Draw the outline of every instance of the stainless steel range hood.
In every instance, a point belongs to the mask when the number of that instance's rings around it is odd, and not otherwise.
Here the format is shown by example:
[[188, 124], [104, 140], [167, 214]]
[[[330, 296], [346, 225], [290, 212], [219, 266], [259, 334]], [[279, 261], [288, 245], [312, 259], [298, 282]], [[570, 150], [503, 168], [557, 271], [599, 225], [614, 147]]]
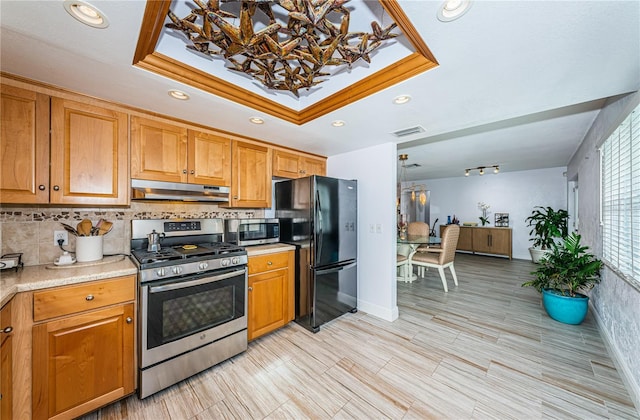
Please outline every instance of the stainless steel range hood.
[[165, 182], [133, 179], [131, 180], [132, 190], [131, 200], [162, 200], [185, 201], [220, 202], [228, 203], [229, 199], [229, 187]]

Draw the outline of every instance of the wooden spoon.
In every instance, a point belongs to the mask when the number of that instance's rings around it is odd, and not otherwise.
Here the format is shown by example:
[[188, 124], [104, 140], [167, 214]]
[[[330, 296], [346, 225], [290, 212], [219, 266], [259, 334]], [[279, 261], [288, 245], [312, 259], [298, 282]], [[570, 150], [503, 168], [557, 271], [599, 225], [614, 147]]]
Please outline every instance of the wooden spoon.
[[77, 231], [80, 236], [89, 236], [91, 235], [92, 223], [89, 219], [83, 219], [77, 226]]
[[102, 220], [102, 222], [99, 227], [98, 235], [104, 235], [110, 232], [113, 227], [113, 223], [105, 220]]

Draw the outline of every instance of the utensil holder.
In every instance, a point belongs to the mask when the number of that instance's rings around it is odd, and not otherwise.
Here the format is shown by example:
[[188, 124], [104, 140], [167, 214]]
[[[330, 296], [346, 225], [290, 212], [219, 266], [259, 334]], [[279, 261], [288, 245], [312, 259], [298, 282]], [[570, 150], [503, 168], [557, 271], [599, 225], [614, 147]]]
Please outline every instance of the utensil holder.
[[103, 235], [97, 236], [78, 236], [76, 239], [76, 262], [87, 262], [99, 260], [103, 259]]

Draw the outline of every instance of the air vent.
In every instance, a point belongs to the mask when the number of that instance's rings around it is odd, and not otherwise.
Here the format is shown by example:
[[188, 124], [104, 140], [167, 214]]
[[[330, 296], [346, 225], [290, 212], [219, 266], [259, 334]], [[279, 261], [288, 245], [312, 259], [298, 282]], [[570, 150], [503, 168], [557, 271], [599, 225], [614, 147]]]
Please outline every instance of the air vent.
[[422, 133], [426, 131], [423, 127], [419, 126], [414, 126], [416, 127], [412, 127], [405, 129], [399, 130], [392, 133], [393, 134], [398, 137], [403, 137], [415, 134]]

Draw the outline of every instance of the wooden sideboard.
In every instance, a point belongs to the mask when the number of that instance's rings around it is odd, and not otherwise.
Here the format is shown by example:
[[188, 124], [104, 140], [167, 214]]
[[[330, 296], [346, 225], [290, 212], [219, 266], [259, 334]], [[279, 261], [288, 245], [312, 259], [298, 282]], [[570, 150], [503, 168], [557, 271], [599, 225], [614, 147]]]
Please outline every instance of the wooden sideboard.
[[[478, 227], [460, 226], [460, 234], [457, 247], [458, 251], [506, 256], [512, 260], [512, 229], [507, 227]], [[442, 237], [443, 232], [447, 225], [440, 225], [440, 236]]]

